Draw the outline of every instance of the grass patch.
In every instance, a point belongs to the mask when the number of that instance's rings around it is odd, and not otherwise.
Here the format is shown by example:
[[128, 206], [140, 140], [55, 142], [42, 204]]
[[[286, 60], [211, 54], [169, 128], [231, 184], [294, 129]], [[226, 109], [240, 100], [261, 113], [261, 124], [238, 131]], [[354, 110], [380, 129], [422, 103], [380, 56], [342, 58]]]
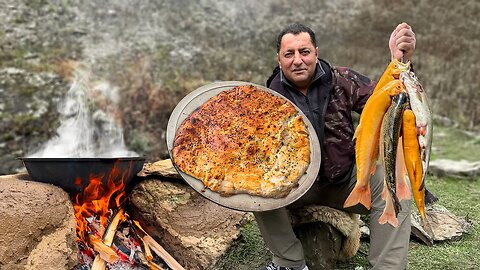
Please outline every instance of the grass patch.
[[433, 149], [431, 155], [431, 159], [448, 159], [457, 160], [480, 161], [480, 136], [469, 134], [457, 128], [438, 126], [434, 126]]
[[271, 256], [269, 251], [266, 248], [256, 223], [253, 221], [245, 224], [241, 229], [241, 235], [238, 242], [234, 245], [228, 251], [211, 270], [244, 270], [259, 269], [271, 260]]
[[409, 269], [480, 269], [480, 262], [478, 259], [480, 247], [480, 231], [479, 227], [480, 221], [480, 181], [458, 180], [459, 179], [430, 177], [427, 184], [429, 189], [441, 199], [438, 203], [446, 207], [450, 211], [458, 216], [465, 216], [473, 222], [473, 226], [469, 233], [463, 237], [459, 241], [440, 243], [431, 247], [411, 242], [409, 256]]

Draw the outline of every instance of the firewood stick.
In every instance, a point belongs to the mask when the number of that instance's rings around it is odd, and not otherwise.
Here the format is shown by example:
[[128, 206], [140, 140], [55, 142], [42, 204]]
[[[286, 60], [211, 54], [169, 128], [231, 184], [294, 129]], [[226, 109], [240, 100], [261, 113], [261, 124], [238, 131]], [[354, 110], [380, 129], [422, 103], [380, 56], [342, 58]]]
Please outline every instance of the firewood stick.
[[106, 266], [106, 261], [102, 259], [101, 258], [98, 254], [95, 258], [94, 262], [92, 264], [91, 270], [105, 270]]
[[165, 269], [153, 262], [149, 262], [148, 265], [150, 268], [150, 270], [165, 270]]
[[146, 259], [145, 256], [142, 251], [136, 251], [136, 253], [135, 254], [138, 259], [139, 260], [141, 265], [144, 266], [148, 266], [148, 262], [149, 263]]
[[103, 260], [109, 263], [113, 263], [119, 259], [119, 257], [115, 251], [105, 244], [98, 238], [91, 234], [87, 236], [89, 241], [93, 248]]
[[148, 244], [142, 239], [142, 243], [144, 248], [145, 254], [145, 256], [146, 260], [150, 262], [153, 258], [153, 254], [152, 256], [151, 250]]
[[166, 264], [173, 270], [185, 270], [166, 250], [149, 235], [145, 232], [138, 222], [139, 221], [133, 221], [133, 223], [137, 226], [139, 230], [137, 230], [138, 233], [142, 240], [143, 241], [148, 245], [149, 245], [152, 250], [165, 261]]
[[[123, 217], [124, 210], [122, 207], [116, 214], [115, 216], [110, 223], [106, 232], [102, 238], [103, 238], [103, 243], [108, 246], [110, 247], [112, 245], [116, 230], [117, 227], [120, 221]], [[91, 268], [91, 270], [104, 270], [106, 266], [106, 261], [102, 259], [100, 255], [97, 255], [95, 258]]]
[[141, 242], [140, 247], [140, 251], [136, 253], [137, 257], [139, 258], [143, 265], [150, 267], [152, 269], [149, 265], [150, 262], [152, 262], [153, 258], [150, 247], [148, 245], [142, 238], [139, 234], [137, 229], [136, 229], [134, 224], [129, 219], [129, 223], [131, 230], [130, 232], [134, 235], [134, 237], [138, 239], [139, 242]]
[[165, 269], [152, 261], [147, 261], [144, 255], [141, 251], [137, 251], [136, 255], [137, 257], [140, 261], [142, 266], [148, 267], [151, 270], [165, 270]]
[[155, 253], [163, 259], [168, 266], [174, 270], [184, 270], [184, 269], [167, 251], [150, 236], [146, 234], [143, 238], [143, 239], [151, 248]]
[[102, 238], [104, 243], [108, 246], [111, 246], [113, 242], [114, 237], [119, 223], [123, 217], [124, 210], [123, 208], [119, 210], [113, 219], [111, 223], [110, 223], [106, 232]]

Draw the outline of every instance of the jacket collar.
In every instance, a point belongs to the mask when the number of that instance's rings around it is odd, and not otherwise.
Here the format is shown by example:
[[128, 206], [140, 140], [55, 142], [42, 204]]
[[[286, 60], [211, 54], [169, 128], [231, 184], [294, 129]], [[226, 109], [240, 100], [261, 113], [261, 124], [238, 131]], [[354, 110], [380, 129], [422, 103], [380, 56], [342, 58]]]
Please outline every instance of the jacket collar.
[[[324, 69], [320, 63], [320, 61], [318, 61], [316, 65], [316, 69], [314, 77], [311, 84], [315, 83], [316, 81], [320, 79], [326, 75], [326, 73]], [[291, 83], [285, 76], [282, 70], [280, 70], [280, 81], [285, 84], [294, 89], [296, 89]]]

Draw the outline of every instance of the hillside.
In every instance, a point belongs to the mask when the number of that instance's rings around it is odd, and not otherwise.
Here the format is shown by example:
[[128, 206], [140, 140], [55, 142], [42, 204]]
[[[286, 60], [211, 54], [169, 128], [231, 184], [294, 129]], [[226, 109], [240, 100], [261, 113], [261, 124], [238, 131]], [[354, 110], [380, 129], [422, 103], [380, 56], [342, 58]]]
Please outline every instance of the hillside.
[[480, 27], [480, 1], [388, 1], [384, 0], [296, 1], [278, 0], [254, 1], [201, 0], [157, 1], [150, 0], [133, 3], [127, 0], [89, 1], [0, 0], [0, 174], [15, 172], [23, 167], [17, 158], [32, 152], [54, 135], [60, 123], [57, 108], [72, 82], [71, 69], [78, 61], [91, 69], [92, 82], [107, 81], [119, 90], [121, 99], [118, 117], [123, 126], [126, 146], [151, 160], [166, 157], [165, 130], [169, 115], [177, 103], [185, 94], [206, 83], [218, 80], [241, 80], [262, 84], [276, 64], [275, 36], [282, 27], [291, 22], [303, 22], [317, 31], [320, 56], [335, 65], [349, 66], [373, 78], [378, 78], [388, 63], [389, 57], [387, 42], [390, 33], [398, 23], [405, 21], [412, 25], [418, 41], [414, 64], [418, 76], [429, 93], [434, 114], [449, 117], [465, 129], [472, 129], [480, 124], [479, 55], [480, 42], [476, 33]]

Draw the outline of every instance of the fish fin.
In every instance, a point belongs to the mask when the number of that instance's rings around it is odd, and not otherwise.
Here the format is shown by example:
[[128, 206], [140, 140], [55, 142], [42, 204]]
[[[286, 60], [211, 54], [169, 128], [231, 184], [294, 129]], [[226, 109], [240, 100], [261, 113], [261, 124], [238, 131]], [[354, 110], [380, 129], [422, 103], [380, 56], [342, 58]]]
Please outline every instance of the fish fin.
[[356, 129], [354, 133], [354, 135], [352, 139], [353, 140], [355, 140], [361, 132], [361, 124], [359, 124]]
[[388, 223], [392, 225], [394, 227], [398, 227], [399, 223], [398, 224], [398, 219], [395, 213], [394, 204], [392, 197], [388, 194], [386, 200], [386, 205], [382, 214], [378, 220], [379, 224], [384, 224]]
[[371, 198], [370, 185], [360, 186], [356, 185], [350, 194], [345, 201], [343, 207], [345, 208], [349, 207], [354, 206], [360, 203], [360, 204], [364, 205], [367, 209], [371, 209]]
[[407, 183], [406, 184], [406, 180], [405, 176], [404, 176], [399, 179], [397, 178], [396, 190], [396, 194], [399, 201], [406, 200], [410, 200], [411, 198], [411, 192], [409, 187]]
[[395, 170], [396, 180], [396, 194], [398, 198], [401, 202], [403, 200], [407, 200], [411, 199], [411, 194], [410, 189], [408, 185], [406, 177], [406, 173], [407, 169], [406, 168], [404, 156], [403, 149], [402, 137], [400, 137], [397, 149], [397, 153]]
[[417, 183], [421, 181], [421, 183], [419, 187], [418, 186], [418, 191], [423, 191], [425, 187], [425, 184], [423, 176], [423, 167], [421, 166], [416, 166], [416, 163], [413, 163], [412, 165], [414, 173], [415, 181], [419, 181]]
[[373, 176], [374, 175], [376, 171], [376, 160], [374, 161], [373, 159], [372, 161], [372, 165], [370, 170], [370, 174]]
[[392, 225], [393, 227], [397, 228], [399, 224], [398, 222], [398, 218], [394, 215], [396, 214], [392, 213], [383, 212], [381, 216], [378, 221], [380, 225], [381, 224], [385, 224], [388, 223]]
[[379, 158], [379, 147], [376, 147], [378, 148], [374, 149], [373, 155], [371, 160], [371, 164], [370, 173], [372, 176], [375, 174], [376, 170], [377, 162], [380, 161], [380, 165], [383, 166], [382, 162], [384, 161]]
[[426, 214], [424, 211], [423, 216], [420, 212], [423, 223], [423, 225], [422, 226], [424, 230], [428, 235], [431, 242], [433, 245], [433, 240], [435, 236], [433, 230], [432, 226], [431, 225], [426, 216]]
[[384, 182], [383, 189], [381, 195], [382, 200], [386, 201], [388, 196], [387, 193], [388, 193], [386, 181], [384, 178]]
[[426, 130], [427, 130], [425, 126], [420, 126], [422, 127], [417, 127], [417, 135], [425, 136], [426, 134]]

